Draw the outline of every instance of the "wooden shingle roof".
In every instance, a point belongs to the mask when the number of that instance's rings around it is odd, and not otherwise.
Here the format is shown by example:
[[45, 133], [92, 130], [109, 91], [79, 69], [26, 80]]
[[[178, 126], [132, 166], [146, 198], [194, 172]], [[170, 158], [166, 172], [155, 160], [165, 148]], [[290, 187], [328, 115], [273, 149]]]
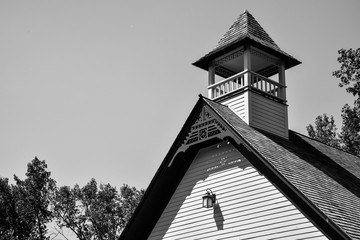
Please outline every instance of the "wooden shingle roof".
[[360, 158], [356, 156], [326, 145], [293, 131], [289, 131], [289, 140], [256, 130], [248, 125], [228, 107], [206, 98], [200, 97], [154, 177], [128, 225], [124, 230], [120, 239], [146, 239], [152, 230], [182, 178], [188, 169], [198, 150], [209, 144], [214, 144], [214, 141], [223, 141], [215, 137], [193, 146], [184, 152], [178, 151], [194, 121], [198, 116], [199, 111], [205, 106], [209, 108], [217, 119], [230, 131], [235, 141], [233, 145], [238, 147], [254, 166], [261, 173], [277, 186], [305, 215], [329, 237], [333, 239], [360, 239]]
[[263, 44], [275, 49], [280, 50], [280, 49], [276, 44], [261, 26], [251, 14], [246, 10], [238, 18], [224, 35], [218, 43], [216, 47], [213, 51], [219, 48], [225, 47], [240, 39], [248, 37], [262, 43]]
[[212, 60], [220, 56], [248, 43], [273, 55], [283, 60], [284, 60], [286, 69], [290, 68], [297, 65], [301, 63], [301, 62], [285, 52], [281, 50], [278, 46], [261, 26], [253, 16], [246, 10], [241, 14], [229, 29], [220, 40], [215, 48], [207, 54], [192, 64], [203, 69], [208, 71], [208, 67]]

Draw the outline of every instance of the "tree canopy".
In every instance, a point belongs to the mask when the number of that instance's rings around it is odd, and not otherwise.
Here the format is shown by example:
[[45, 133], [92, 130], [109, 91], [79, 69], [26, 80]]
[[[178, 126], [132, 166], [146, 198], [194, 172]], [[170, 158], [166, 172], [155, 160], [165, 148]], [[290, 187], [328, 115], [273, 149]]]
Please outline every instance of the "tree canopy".
[[57, 235], [62, 233], [63, 228], [70, 229], [76, 236], [79, 240], [100, 240], [117, 239], [123, 229], [127, 223], [144, 194], [144, 190], [138, 190], [125, 184], [120, 188], [120, 192], [114, 187], [109, 184], [98, 184], [95, 179], [91, 179], [85, 186], [81, 187], [76, 184], [72, 188], [68, 186], [57, 187], [55, 180], [53, 180], [45, 162], [36, 158], [29, 163], [25, 181], [14, 175], [15, 185], [9, 184], [8, 178], [0, 178], [0, 240], [49, 240], [54, 239], [47, 229], [48, 223], [52, 222], [56, 224]]
[[345, 104], [341, 111], [342, 122], [341, 133], [336, 132], [337, 129], [332, 115], [329, 121], [329, 118], [326, 114], [320, 115], [315, 119], [315, 126], [311, 125], [311, 124], [307, 126], [308, 135], [326, 144], [343, 149], [344, 150], [353, 154], [360, 156], [360, 48], [355, 50], [351, 49], [341, 49], [337, 52], [341, 55], [337, 59], [340, 64], [340, 69], [333, 72], [333, 76], [340, 79], [339, 87], [346, 87], [346, 91], [354, 96], [355, 98], [353, 105]]
[[15, 174], [14, 179], [17, 185], [9, 185], [7, 178], [0, 178], [0, 208], [2, 213], [0, 216], [1, 227], [0, 225], [0, 234], [2, 239], [38, 239], [43, 240], [48, 239], [46, 224], [52, 220], [52, 213], [49, 209], [52, 193], [55, 189], [55, 182], [50, 176], [50, 172], [46, 171], [47, 166], [45, 162], [36, 158], [30, 162], [27, 167], [26, 180], [21, 180]]
[[119, 236], [139, 202], [145, 190], [137, 190], [135, 187], [131, 188], [127, 185], [123, 185], [120, 189], [120, 195], [115, 188], [108, 184], [100, 184], [99, 187], [95, 179], [91, 179], [85, 186], [81, 188], [77, 184], [72, 188], [65, 186], [58, 188], [55, 194], [54, 209], [54, 213], [57, 225], [61, 228], [65, 227], [71, 229], [80, 240], [99, 239], [115, 239]]
[[323, 116], [320, 115], [316, 117], [315, 122], [315, 126], [310, 125], [306, 127], [308, 128], [307, 129], [309, 136], [324, 143], [334, 147], [340, 147], [340, 141], [337, 137], [337, 135], [336, 130], [337, 130], [333, 116], [329, 117], [325, 114], [321, 115]]

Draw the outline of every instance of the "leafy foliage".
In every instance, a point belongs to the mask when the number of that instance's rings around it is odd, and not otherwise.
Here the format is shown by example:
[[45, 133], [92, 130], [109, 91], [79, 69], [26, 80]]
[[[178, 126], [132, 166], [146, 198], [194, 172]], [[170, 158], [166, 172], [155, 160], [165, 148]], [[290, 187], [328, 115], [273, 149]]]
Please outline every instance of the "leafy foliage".
[[24, 180], [20, 180], [17, 176], [13, 176], [16, 182], [16, 185], [8, 185], [8, 179], [2, 178], [0, 182], [1, 199], [0, 197], [1, 220], [0, 233], [3, 239], [38, 239], [42, 240], [49, 239], [47, 233], [46, 224], [52, 220], [52, 214], [48, 208], [51, 201], [51, 195], [55, 188], [55, 181], [50, 176], [50, 172], [46, 171], [47, 166], [45, 162], [36, 158], [29, 163], [26, 175], [28, 177]]
[[307, 127], [308, 135], [324, 143], [335, 147], [339, 147], [346, 151], [354, 154], [360, 156], [360, 48], [354, 50], [350, 48], [349, 50], [341, 49], [337, 52], [341, 55], [337, 59], [341, 66], [339, 70], [333, 72], [333, 76], [334, 76], [340, 79], [339, 87], [347, 86], [346, 91], [356, 97], [353, 108], [346, 103], [342, 109], [342, 123], [341, 132], [337, 135], [335, 125], [332, 115], [330, 121], [326, 114], [317, 117], [315, 121], [315, 127], [310, 124]]
[[0, 178], [0, 233], [0, 239], [18, 239], [22, 236], [15, 236], [15, 234], [18, 234], [18, 231], [14, 231], [15, 226], [17, 217], [15, 210], [14, 198], [12, 188], [9, 184], [7, 178]]
[[337, 136], [336, 130], [337, 130], [334, 120], [333, 116], [329, 117], [325, 114], [321, 115], [323, 116], [320, 115], [316, 117], [315, 122], [315, 127], [310, 124], [307, 128], [307, 129], [309, 136], [324, 143], [334, 147], [340, 147], [340, 142]]
[[342, 111], [342, 115], [343, 123], [342, 130], [340, 136], [341, 141], [343, 144], [343, 149], [356, 155], [360, 156], [360, 106], [359, 101], [355, 101], [354, 107], [350, 107], [350, 106], [346, 104], [343, 108]]
[[[338, 52], [340, 55], [337, 60], [341, 65], [339, 70], [333, 72], [333, 76], [335, 76], [340, 79], [339, 87], [347, 86], [346, 91], [350, 93], [355, 97], [360, 98], [360, 47], [356, 50], [351, 49], [346, 50], [341, 48]], [[352, 83], [354, 84], [348, 87]]]
[[64, 227], [69, 229], [81, 240], [104, 240], [117, 239], [123, 229], [134, 211], [145, 191], [124, 185], [120, 188], [120, 194], [109, 184], [102, 184], [98, 185], [94, 178], [81, 189], [78, 184], [72, 188], [65, 186], [57, 188], [56, 183], [52, 178], [45, 162], [36, 158], [29, 163], [25, 181], [14, 175], [15, 185], [10, 185], [7, 178], [0, 178], [0, 240], [49, 240], [50, 236], [47, 229], [47, 223], [54, 221], [60, 229], [56, 235], [61, 234]]
[[123, 216], [122, 223], [122, 227], [125, 227], [128, 221], [129, 221], [141, 199], [145, 192], [145, 190], [144, 189], [138, 190], [134, 187], [131, 187], [125, 184], [120, 188], [121, 196], [120, 200], [122, 207]]
[[91, 178], [91, 181], [81, 188], [77, 185], [72, 188], [66, 186], [59, 188], [56, 194], [54, 212], [58, 226], [61, 228], [66, 227], [72, 230], [80, 240], [91, 239], [115, 239], [119, 236], [140, 200], [145, 190], [138, 191], [136, 188], [131, 188], [127, 185], [123, 185], [120, 190], [121, 194], [119, 195], [116, 189], [109, 184], [100, 184], [99, 189], [96, 180]]

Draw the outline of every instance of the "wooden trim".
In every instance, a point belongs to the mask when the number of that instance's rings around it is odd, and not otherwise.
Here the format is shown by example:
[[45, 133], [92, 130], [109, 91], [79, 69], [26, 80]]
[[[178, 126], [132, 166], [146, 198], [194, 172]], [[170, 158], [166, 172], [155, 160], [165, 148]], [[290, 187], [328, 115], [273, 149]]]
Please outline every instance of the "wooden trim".
[[[285, 66], [284, 61], [280, 61], [279, 68], [279, 83], [284, 86], [286, 86], [285, 71]], [[282, 92], [281, 94], [285, 100], [286, 98], [286, 88], [285, 88], [281, 90], [283, 91]]]

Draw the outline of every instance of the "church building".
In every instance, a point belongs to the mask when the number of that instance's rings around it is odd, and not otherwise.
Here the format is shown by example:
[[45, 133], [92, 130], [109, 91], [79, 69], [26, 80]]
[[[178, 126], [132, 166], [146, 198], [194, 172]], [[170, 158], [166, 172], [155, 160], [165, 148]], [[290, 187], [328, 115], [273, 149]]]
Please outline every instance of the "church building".
[[303, 135], [288, 129], [288, 118], [285, 71], [300, 64], [298, 60], [281, 50], [251, 14], [245, 10], [221, 39], [215, 48], [192, 64], [208, 72], [208, 97], [200, 96], [152, 180], [142, 200], [120, 238], [126, 240], [197, 239], [360, 239], [360, 158], [356, 156], [326, 145]]

